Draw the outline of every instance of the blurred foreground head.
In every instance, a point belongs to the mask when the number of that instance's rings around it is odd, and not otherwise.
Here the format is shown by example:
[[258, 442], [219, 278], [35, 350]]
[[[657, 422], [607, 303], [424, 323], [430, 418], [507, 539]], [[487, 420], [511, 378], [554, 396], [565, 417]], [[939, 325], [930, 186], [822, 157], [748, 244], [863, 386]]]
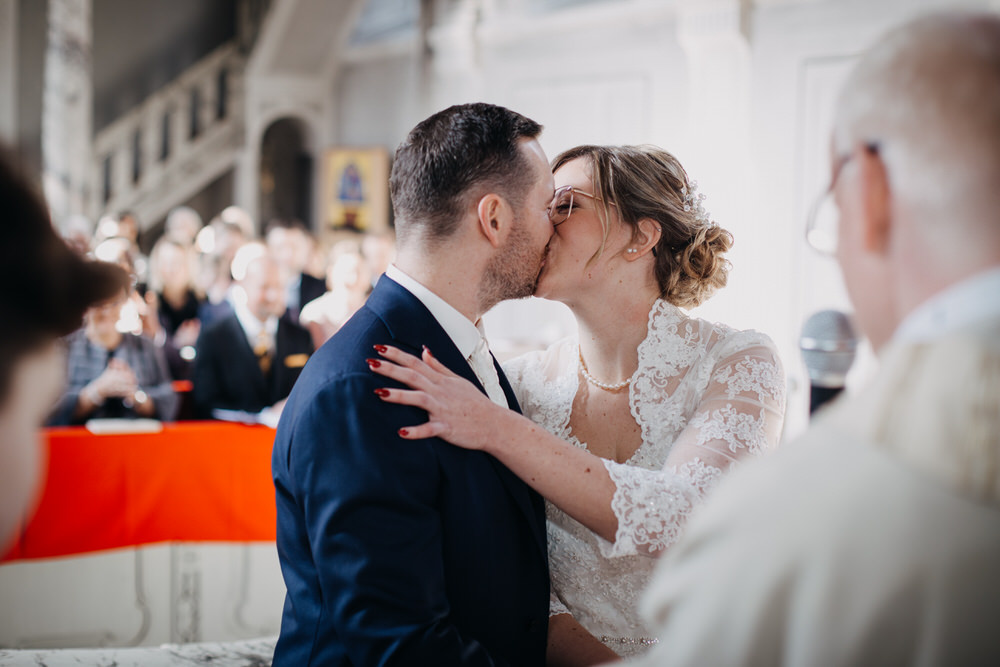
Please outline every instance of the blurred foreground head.
[[23, 177], [8, 154], [0, 147], [0, 234], [4, 241], [0, 246], [0, 412], [0, 551], [30, 501], [37, 480], [39, 464], [37, 430], [51, 408], [64, 382], [64, 369], [57, 339], [80, 327], [84, 312], [92, 305], [109, 299], [129, 285], [127, 274], [117, 266], [85, 259], [69, 248], [52, 226], [47, 208], [38, 193]]
[[837, 255], [860, 325], [877, 349], [887, 342], [902, 319], [924, 301], [953, 284], [1000, 265], [1000, 91], [1000, 15], [955, 12], [925, 16], [890, 32], [862, 58], [851, 74], [838, 100], [831, 152], [834, 197], [840, 212]]

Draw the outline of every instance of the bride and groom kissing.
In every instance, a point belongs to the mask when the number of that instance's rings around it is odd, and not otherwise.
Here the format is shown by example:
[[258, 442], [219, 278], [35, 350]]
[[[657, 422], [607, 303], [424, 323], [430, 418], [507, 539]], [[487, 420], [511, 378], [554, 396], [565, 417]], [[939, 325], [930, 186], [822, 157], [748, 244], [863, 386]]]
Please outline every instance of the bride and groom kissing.
[[[340, 664], [490, 665], [594, 664], [640, 653], [654, 642], [635, 610], [659, 554], [675, 541], [691, 510], [734, 463], [765, 452], [779, 441], [784, 404], [784, 376], [773, 344], [765, 335], [691, 318], [681, 309], [699, 304], [726, 281], [731, 235], [710, 220], [682, 166], [667, 151], [651, 146], [615, 147], [579, 146], [548, 162], [539, 143], [540, 125], [506, 108], [481, 103], [449, 107], [416, 125], [396, 151], [390, 182], [397, 232], [398, 256], [361, 310], [311, 358], [288, 400], [277, 432], [272, 462], [277, 504], [277, 543], [287, 594], [273, 665]], [[489, 351], [479, 318], [499, 301], [533, 295], [567, 303], [577, 319], [580, 335], [500, 366]]]

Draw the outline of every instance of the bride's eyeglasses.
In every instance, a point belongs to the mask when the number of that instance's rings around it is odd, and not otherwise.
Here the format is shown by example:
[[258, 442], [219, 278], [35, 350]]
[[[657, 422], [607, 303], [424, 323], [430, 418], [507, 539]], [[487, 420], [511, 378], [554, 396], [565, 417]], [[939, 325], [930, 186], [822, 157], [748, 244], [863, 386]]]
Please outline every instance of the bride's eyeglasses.
[[[571, 214], [573, 209], [575, 196], [580, 195], [598, 201], [605, 201], [597, 196], [571, 186], [564, 186], [555, 191], [552, 201], [547, 210], [549, 218], [553, 226], [557, 226], [566, 221]], [[611, 206], [615, 205], [612, 201]]]

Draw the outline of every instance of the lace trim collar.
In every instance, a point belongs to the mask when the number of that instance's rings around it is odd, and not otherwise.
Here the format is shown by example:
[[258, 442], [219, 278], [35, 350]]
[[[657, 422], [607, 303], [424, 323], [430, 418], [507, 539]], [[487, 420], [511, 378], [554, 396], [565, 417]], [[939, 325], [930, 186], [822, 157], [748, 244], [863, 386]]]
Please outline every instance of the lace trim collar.
[[[638, 347], [638, 363], [628, 388], [630, 412], [641, 429], [642, 439], [640, 445], [624, 463], [631, 465], [637, 465], [645, 458], [649, 443], [654, 441], [650, 426], [642, 416], [646, 412], [640, 403], [649, 391], [639, 389], [640, 381], [658, 374], [665, 361], [662, 346], [664, 337], [661, 332], [668, 335], [675, 331], [678, 324], [687, 319], [683, 311], [662, 299], [656, 299], [648, 315], [646, 336]], [[573, 401], [579, 390], [579, 372], [574, 368], [571, 377], [569, 399], [563, 424], [564, 430], [573, 445], [589, 451], [589, 446], [573, 434], [570, 425]], [[667, 364], [673, 371], [670, 375], [676, 375], [681, 369], [674, 364]], [[576, 356], [580, 355], [579, 340], [574, 343]]]

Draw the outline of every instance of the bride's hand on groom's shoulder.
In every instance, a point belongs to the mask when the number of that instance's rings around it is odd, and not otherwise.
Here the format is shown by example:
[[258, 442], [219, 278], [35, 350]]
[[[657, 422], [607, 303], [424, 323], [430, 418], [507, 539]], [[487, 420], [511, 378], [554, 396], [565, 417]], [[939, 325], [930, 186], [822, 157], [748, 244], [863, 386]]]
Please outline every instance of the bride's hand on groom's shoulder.
[[468, 449], [483, 450], [487, 449], [499, 423], [509, 411], [495, 404], [472, 383], [456, 374], [439, 362], [425, 346], [421, 359], [392, 346], [378, 345], [374, 347], [381, 359], [367, 359], [371, 371], [406, 385], [411, 389], [381, 388], [375, 392], [384, 402], [413, 406], [425, 410], [429, 418], [427, 423], [400, 428], [399, 434], [402, 438], [414, 440], [435, 437], [439, 437], [455, 445]]

